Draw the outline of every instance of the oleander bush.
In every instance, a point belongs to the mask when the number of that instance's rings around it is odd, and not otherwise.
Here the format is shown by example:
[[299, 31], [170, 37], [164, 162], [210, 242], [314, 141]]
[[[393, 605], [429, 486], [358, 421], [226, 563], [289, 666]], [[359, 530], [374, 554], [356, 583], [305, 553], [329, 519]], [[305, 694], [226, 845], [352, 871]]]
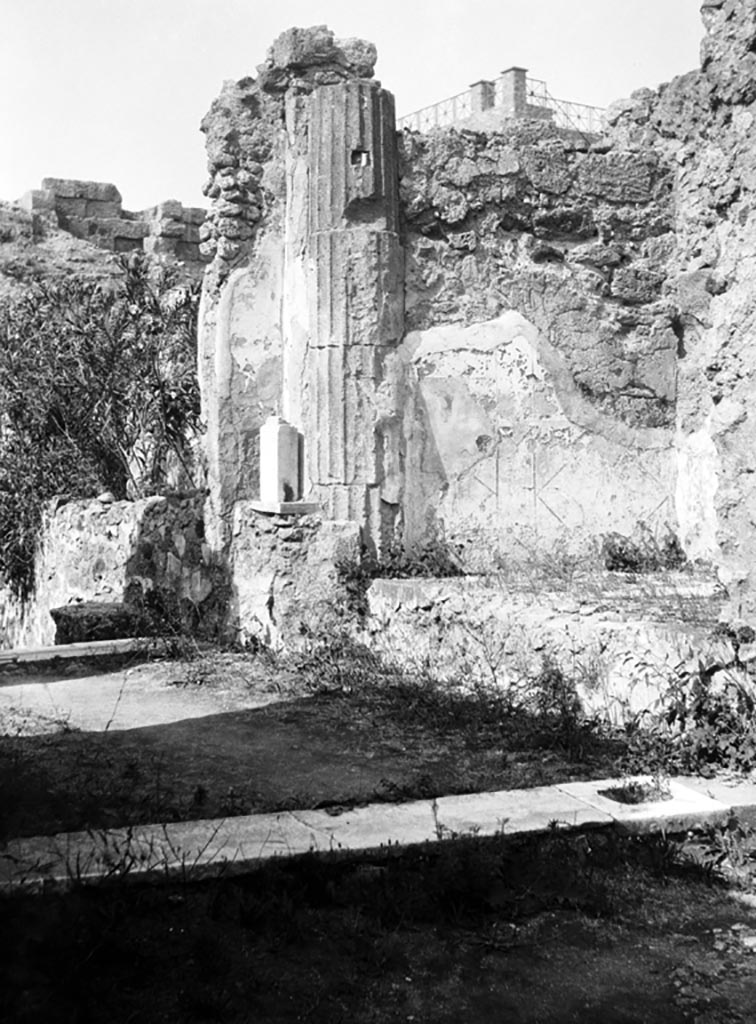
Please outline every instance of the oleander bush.
[[72, 276], [55, 283], [36, 281], [22, 296], [0, 307], [0, 575], [19, 598], [28, 599], [33, 588], [35, 550], [45, 504], [56, 494], [86, 496], [109, 490], [116, 499], [143, 497], [165, 489], [170, 471], [185, 486], [191, 486], [190, 442], [199, 430], [199, 392], [196, 371], [195, 343], [199, 286], [181, 282], [178, 270], [139, 252], [115, 258], [115, 275], [101, 282]]

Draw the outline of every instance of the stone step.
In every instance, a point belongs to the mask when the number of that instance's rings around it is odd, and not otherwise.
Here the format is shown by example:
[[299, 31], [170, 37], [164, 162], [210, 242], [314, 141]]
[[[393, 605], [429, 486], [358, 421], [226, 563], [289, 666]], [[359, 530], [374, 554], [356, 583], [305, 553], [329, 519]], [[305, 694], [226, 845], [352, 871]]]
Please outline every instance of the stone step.
[[212, 820], [158, 824], [15, 839], [0, 847], [0, 892], [27, 889], [33, 891], [131, 877], [159, 880], [178, 877], [191, 879], [252, 871], [273, 858], [312, 854], [348, 857], [379, 853], [388, 855], [403, 848], [467, 838], [545, 832], [555, 827], [574, 831], [612, 826], [630, 832], [664, 831], [672, 834], [726, 821], [733, 809], [752, 817], [756, 811], [756, 787], [749, 783], [718, 789], [719, 800], [701, 791], [704, 780], [669, 780], [670, 798], [631, 805], [607, 798], [606, 791], [623, 785], [626, 780], [610, 779], [517, 790], [459, 795], [399, 804], [373, 804], [334, 814], [324, 810], [289, 811]]

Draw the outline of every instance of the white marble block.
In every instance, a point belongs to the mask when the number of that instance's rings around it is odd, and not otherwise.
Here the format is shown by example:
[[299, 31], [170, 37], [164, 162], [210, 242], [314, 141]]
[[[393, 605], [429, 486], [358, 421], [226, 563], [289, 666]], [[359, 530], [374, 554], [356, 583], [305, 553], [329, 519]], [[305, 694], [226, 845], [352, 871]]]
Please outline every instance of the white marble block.
[[295, 502], [301, 498], [300, 444], [300, 435], [297, 429], [274, 414], [260, 428], [260, 500], [266, 503]]

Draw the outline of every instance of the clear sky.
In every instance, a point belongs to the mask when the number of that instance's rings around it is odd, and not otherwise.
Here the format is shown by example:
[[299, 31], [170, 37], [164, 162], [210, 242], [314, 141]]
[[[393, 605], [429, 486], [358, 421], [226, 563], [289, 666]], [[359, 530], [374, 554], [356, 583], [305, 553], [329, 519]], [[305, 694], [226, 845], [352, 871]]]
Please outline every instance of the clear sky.
[[188, 205], [206, 205], [200, 189], [206, 176], [203, 139], [198, 124], [224, 81], [254, 74], [272, 40], [287, 27], [326, 24], [340, 37], [360, 36], [378, 45], [377, 78], [394, 93], [399, 116], [461, 91], [477, 79], [493, 78], [510, 65], [524, 66], [558, 98], [603, 106], [641, 86], [655, 86], [697, 66], [702, 30], [698, 0], [372, 0], [112, 0], [0, 0], [0, 198], [13, 200], [48, 176], [112, 181], [120, 188], [126, 209], [138, 210], [172, 197]]

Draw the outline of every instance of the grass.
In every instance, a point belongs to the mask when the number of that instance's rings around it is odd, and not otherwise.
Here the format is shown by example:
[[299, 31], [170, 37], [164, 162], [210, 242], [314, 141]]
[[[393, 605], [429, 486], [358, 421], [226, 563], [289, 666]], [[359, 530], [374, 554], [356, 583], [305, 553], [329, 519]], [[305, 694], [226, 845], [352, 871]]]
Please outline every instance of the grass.
[[[756, 914], [729, 902], [720, 864], [713, 867], [686, 855], [687, 838], [627, 837], [610, 830], [576, 834], [554, 828], [542, 836], [463, 839], [350, 862], [329, 862], [313, 856], [268, 864], [249, 876], [152, 887], [135, 883], [76, 888], [72, 892], [4, 898], [0, 915], [0, 975], [9, 1019], [26, 1024], [109, 1020], [117, 1024], [133, 1021], [316, 1022], [481, 1021], [581, 1022], [591, 1020], [653, 1024], [688, 1020], [708, 1003], [730, 1013], [721, 1020], [747, 1020], [752, 980], [743, 936], [756, 930]], [[728, 985], [722, 984], [724, 957], [728, 962]], [[754, 887], [752, 870], [740, 885]]]
[[[319, 647], [293, 663], [273, 664], [268, 656], [206, 656], [176, 667], [176, 684], [187, 703], [213, 693], [222, 707], [233, 697], [235, 710], [153, 727], [86, 733], [67, 727], [40, 735], [10, 728], [0, 744], [0, 835], [22, 835], [153, 822], [227, 816], [262, 811], [428, 798], [446, 794], [535, 786], [569, 779], [610, 776], [624, 748], [620, 738], [604, 734], [580, 715], [568, 681], [552, 666], [534, 682], [527, 702], [487, 685], [441, 684], [426, 675], [391, 670], [364, 648], [341, 640], [327, 649]], [[265, 688], [289, 699], [253, 709], [243, 709], [245, 689], [261, 689], [261, 677]]]
[[[448, 839], [441, 825], [437, 845], [335, 863], [312, 856], [267, 864], [248, 876], [150, 886], [131, 881], [4, 898], [0, 907], [0, 980], [9, 1019], [24, 1024], [100, 1021], [201, 1022], [355, 1022], [361, 1024], [528, 1021], [532, 1024], [746, 1022], [752, 1012], [753, 964], [745, 938], [756, 937], [756, 910], [730, 899], [731, 885], [744, 894], [756, 892], [756, 841], [751, 830], [734, 821], [693, 836], [627, 837], [610, 830], [571, 834], [554, 827], [544, 836]], [[201, 656], [177, 668], [175, 683], [191, 699], [192, 693], [241, 693], [260, 682], [289, 699], [278, 704], [145, 730], [79, 734], [66, 722], [15, 720], [0, 747], [0, 797], [6, 834], [245, 813], [254, 810], [405, 799], [612, 775], [626, 753], [624, 737], [605, 733], [580, 713], [571, 680], [552, 662], [514, 694], [464, 680], [441, 684], [426, 674], [391, 670], [368, 651], [337, 635], [293, 660], [280, 664], [267, 657]]]

